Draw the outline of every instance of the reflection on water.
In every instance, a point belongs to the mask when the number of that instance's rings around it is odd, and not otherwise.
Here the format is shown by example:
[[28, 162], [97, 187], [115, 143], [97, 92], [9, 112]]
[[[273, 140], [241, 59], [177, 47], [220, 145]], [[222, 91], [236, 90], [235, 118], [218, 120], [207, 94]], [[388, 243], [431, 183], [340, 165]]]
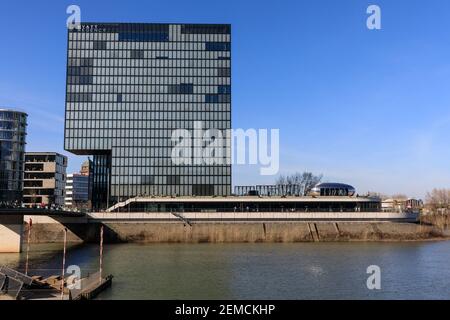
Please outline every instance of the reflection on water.
[[[113, 287], [101, 295], [99, 299], [321, 299], [450, 299], [450, 242], [426, 242], [422, 243], [313, 243], [279, 244], [120, 244], [105, 246], [104, 271], [114, 275]], [[58, 244], [32, 245], [30, 256], [31, 273], [45, 275], [61, 273], [62, 245]], [[98, 271], [98, 245], [78, 245], [69, 248], [67, 265], [75, 264], [80, 266], [84, 274]], [[369, 265], [380, 265], [382, 276], [382, 290], [374, 291], [366, 289], [367, 271]], [[25, 258], [23, 254], [0, 254], [0, 264], [23, 269]]]

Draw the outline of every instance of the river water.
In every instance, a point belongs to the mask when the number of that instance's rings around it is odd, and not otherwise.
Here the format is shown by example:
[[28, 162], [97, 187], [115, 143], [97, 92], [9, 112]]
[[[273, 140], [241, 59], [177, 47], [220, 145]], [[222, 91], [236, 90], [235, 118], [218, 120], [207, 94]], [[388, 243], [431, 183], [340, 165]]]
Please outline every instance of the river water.
[[[120, 244], [104, 246], [104, 274], [114, 274], [113, 287], [100, 295], [97, 299], [450, 299], [450, 242], [432, 242], [380, 243], [306, 243], [284, 244]], [[33, 244], [30, 253], [30, 273], [44, 275], [61, 274], [62, 244]], [[79, 265], [83, 274], [96, 272], [99, 264], [98, 245], [76, 245], [68, 248], [67, 265]], [[368, 290], [366, 283], [368, 276], [367, 267], [371, 265], [378, 265], [381, 271], [381, 290]], [[17, 254], [0, 254], [0, 265], [7, 265], [16, 268], [24, 268], [25, 253]]]

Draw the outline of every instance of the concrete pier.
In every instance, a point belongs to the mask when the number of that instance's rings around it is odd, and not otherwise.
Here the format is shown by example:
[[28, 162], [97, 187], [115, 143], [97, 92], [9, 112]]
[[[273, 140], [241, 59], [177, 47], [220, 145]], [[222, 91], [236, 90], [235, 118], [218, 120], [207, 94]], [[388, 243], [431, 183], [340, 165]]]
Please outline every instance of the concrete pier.
[[60, 210], [55, 210], [39, 208], [40, 209], [26, 208], [0, 208], [0, 253], [19, 253], [22, 249], [22, 241], [25, 222], [29, 222], [29, 217], [37, 218], [54, 217], [50, 221], [60, 224], [64, 224], [66, 220], [69, 221], [86, 222], [87, 220], [85, 213]]
[[5, 253], [17, 253], [21, 252], [22, 248], [23, 221], [23, 215], [0, 215], [0, 252]]

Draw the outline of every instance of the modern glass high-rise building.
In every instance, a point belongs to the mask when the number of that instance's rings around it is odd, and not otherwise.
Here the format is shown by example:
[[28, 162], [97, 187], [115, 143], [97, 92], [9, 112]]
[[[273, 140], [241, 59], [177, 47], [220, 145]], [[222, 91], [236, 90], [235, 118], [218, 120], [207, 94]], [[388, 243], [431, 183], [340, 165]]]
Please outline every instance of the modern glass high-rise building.
[[6, 205], [8, 206], [21, 203], [22, 197], [24, 171], [24, 161], [26, 138], [27, 114], [23, 112], [0, 107], [0, 205]]
[[231, 128], [231, 26], [226, 24], [148, 24], [126, 23], [82, 23], [80, 29], [68, 30], [67, 88], [66, 92], [65, 149], [77, 155], [93, 155], [93, 195], [92, 200], [94, 209], [103, 208], [136, 195], [231, 195], [231, 166], [228, 161], [220, 164], [175, 164], [170, 157], [175, 144], [171, 138], [174, 130], [181, 129], [194, 130], [195, 123], [201, 122], [203, 130], [212, 129], [225, 130]]

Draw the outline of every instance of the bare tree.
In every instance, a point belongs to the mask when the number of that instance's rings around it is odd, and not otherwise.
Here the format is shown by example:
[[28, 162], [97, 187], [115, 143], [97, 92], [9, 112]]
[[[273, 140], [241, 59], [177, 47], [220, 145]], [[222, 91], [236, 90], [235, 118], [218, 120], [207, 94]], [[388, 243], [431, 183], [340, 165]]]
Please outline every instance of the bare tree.
[[275, 181], [276, 185], [281, 186], [299, 186], [301, 194], [306, 195], [310, 192], [312, 188], [322, 180], [323, 175], [315, 175], [310, 172], [306, 172], [300, 173], [298, 172], [287, 176], [282, 175]]
[[450, 207], [450, 189], [433, 189], [432, 191], [427, 193], [426, 198], [426, 206], [432, 210], [435, 211], [437, 210], [442, 211], [447, 211]]

